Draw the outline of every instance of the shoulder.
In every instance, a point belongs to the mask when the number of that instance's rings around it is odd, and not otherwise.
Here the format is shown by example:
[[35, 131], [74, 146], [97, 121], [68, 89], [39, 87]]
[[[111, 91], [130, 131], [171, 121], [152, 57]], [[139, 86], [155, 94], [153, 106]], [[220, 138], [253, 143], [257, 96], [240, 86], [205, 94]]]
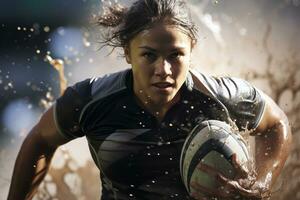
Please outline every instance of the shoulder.
[[101, 77], [95, 78], [93, 78], [90, 80], [91, 84], [91, 95], [94, 97], [100, 98], [108, 95], [118, 91], [122, 90], [126, 88], [126, 75], [129, 73], [130, 69], [127, 69], [125, 70], [109, 74], [107, 74]]
[[239, 78], [231, 77], [216, 77], [203, 74], [195, 70], [191, 71], [193, 75], [194, 87], [201, 90], [206, 92], [221, 102], [227, 109], [231, 119], [236, 122], [237, 126], [241, 129], [255, 129], [260, 122], [265, 108], [265, 100], [263, 95], [261, 91], [247, 81]]
[[80, 122], [81, 117], [89, 104], [100, 100], [117, 92], [126, 88], [126, 84], [125, 77], [129, 70], [124, 70], [119, 72], [108, 74], [101, 77], [95, 78], [89, 78], [82, 81], [78, 82], [71, 86], [67, 88], [63, 95], [56, 100], [54, 111], [54, 116], [57, 128], [65, 137], [69, 138], [73, 138], [82, 136], [85, 134], [82, 130]]
[[203, 90], [212, 95], [218, 98], [223, 99], [232, 99], [237, 97], [241, 97], [245, 98], [246, 97], [253, 96], [258, 90], [248, 82], [245, 80], [239, 78], [233, 77], [221, 77], [223, 76], [218, 77], [205, 74], [201, 73], [196, 70], [191, 70], [191, 72], [193, 79], [194, 83], [194, 87], [200, 90]]
[[[71, 90], [76, 93], [80, 96], [85, 97], [89, 96], [93, 99], [96, 95], [97, 97], [101, 96], [105, 96], [117, 91], [125, 88], [126, 86], [126, 75], [129, 71], [129, 69], [128, 69], [121, 71], [104, 75], [99, 77], [96, 77], [88, 78], [82, 81], [76, 83], [69, 87], [68, 87], [66, 91], [70, 90]], [[65, 95], [66, 92], [63, 94]]]

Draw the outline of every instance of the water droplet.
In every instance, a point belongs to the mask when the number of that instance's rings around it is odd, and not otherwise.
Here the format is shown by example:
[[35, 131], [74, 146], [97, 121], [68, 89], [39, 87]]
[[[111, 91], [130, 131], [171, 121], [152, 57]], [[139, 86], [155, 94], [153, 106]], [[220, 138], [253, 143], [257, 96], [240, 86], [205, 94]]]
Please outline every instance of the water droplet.
[[91, 45], [91, 43], [86, 39], [88, 38], [83, 38], [83, 43], [85, 47], [90, 47]]
[[50, 27], [48, 26], [46, 26], [43, 28], [44, 32], [49, 32], [50, 31]]
[[8, 87], [13, 88], [13, 85], [10, 81], [8, 84]]

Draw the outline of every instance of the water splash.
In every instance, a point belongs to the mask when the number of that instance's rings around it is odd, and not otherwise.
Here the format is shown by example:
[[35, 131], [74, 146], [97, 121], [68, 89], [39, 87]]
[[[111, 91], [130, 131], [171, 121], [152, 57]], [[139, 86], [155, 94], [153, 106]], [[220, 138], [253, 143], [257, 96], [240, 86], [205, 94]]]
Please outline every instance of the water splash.
[[60, 90], [60, 94], [64, 94], [63, 93], [65, 90], [67, 86], [67, 80], [64, 73], [64, 61], [60, 59], [53, 59], [50, 55], [46, 55], [46, 57], [45, 57], [48, 62], [58, 71], [59, 75]]

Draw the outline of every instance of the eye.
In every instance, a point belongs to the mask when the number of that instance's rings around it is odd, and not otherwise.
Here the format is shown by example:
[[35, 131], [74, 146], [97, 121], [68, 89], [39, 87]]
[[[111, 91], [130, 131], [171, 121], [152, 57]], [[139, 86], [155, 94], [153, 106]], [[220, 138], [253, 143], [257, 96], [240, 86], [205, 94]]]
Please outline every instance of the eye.
[[145, 52], [141, 55], [149, 61], [153, 61], [156, 60], [157, 57], [156, 54], [155, 54], [152, 52]]
[[173, 59], [180, 59], [183, 55], [184, 57], [184, 53], [180, 52], [173, 52], [173, 53], [169, 55], [169, 59], [175, 60]]

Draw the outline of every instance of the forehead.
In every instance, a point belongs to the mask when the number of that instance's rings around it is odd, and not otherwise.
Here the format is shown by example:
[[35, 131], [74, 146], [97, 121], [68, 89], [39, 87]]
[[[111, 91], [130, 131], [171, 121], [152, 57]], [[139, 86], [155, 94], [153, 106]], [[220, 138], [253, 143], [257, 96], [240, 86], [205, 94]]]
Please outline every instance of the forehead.
[[158, 24], [154, 26], [141, 32], [133, 38], [130, 44], [131, 48], [138, 48], [142, 46], [147, 46], [156, 49], [163, 50], [167, 50], [175, 48], [180, 48], [189, 50], [191, 47], [191, 38], [178, 27], [179, 26], [160, 24]]

